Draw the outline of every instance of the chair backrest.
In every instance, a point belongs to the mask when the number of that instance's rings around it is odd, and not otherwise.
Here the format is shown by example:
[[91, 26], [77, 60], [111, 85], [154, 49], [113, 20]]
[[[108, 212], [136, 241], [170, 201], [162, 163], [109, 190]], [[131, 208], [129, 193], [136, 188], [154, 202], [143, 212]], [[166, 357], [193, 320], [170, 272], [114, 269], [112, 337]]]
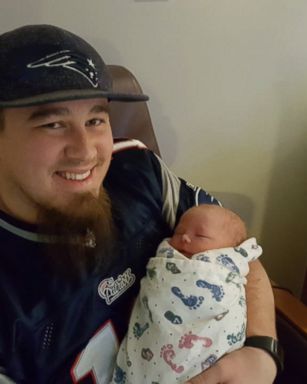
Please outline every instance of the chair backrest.
[[[114, 137], [124, 137], [138, 139], [142, 141], [145, 145], [159, 155], [160, 153], [156, 138], [154, 132], [147, 104], [146, 102], [118, 102], [112, 101], [110, 104], [110, 119]], [[124, 67], [115, 65], [107, 65], [113, 80], [113, 90], [120, 93], [134, 93], [141, 94], [143, 93], [140, 85], [132, 73]]]

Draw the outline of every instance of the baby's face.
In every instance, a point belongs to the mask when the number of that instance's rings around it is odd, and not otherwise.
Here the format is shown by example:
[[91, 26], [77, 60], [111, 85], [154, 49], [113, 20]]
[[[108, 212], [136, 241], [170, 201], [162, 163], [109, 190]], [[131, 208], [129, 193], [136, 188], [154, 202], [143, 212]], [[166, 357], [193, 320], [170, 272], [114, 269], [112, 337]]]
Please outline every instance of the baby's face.
[[203, 252], [210, 249], [220, 248], [224, 247], [229, 239], [221, 223], [221, 219], [218, 214], [205, 213], [197, 209], [192, 209], [184, 214], [181, 218], [170, 241], [169, 240], [170, 245], [188, 257], [200, 252]]

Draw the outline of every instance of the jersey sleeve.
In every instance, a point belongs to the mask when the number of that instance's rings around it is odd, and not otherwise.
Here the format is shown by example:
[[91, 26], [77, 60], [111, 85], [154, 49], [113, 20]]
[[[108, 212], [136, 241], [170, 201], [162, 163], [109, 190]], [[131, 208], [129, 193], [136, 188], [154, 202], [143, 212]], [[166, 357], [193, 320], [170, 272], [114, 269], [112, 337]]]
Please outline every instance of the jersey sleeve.
[[174, 228], [183, 212], [192, 207], [202, 204], [214, 204], [221, 205], [219, 201], [203, 189], [190, 183], [175, 175], [157, 155], [154, 155], [157, 162], [157, 167], [159, 167], [161, 175], [162, 193], [162, 198], [163, 202], [162, 213], [165, 219], [172, 229]]

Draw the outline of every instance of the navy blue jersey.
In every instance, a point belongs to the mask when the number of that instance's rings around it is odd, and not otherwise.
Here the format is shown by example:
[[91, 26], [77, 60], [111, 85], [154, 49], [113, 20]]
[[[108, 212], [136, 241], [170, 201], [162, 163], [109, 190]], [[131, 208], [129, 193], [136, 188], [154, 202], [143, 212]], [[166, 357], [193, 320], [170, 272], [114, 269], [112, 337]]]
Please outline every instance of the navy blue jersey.
[[218, 203], [212, 197], [202, 190], [194, 187], [172, 174], [157, 156], [137, 142], [121, 141], [116, 143], [111, 165], [104, 183], [111, 199], [114, 219], [119, 234], [116, 261], [104, 274], [93, 272], [77, 282], [66, 279], [55, 274], [48, 266], [42, 255], [43, 245], [34, 225], [21, 222], [0, 212], [0, 367], [0, 371], [17, 383], [37, 384], [74, 383], [108, 383], [119, 344], [127, 329], [130, 308], [138, 292], [140, 279], [145, 273], [145, 267], [148, 259], [154, 255], [157, 247], [162, 239], [171, 235], [173, 229], [181, 214], [190, 207], [202, 203]]

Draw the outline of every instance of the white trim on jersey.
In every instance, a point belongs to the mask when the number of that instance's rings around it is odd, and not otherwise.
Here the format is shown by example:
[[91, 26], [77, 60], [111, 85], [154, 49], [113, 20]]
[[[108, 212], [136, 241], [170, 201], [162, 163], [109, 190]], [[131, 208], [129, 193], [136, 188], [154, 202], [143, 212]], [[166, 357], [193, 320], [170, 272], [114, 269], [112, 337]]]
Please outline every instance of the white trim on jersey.
[[124, 150], [134, 148], [143, 149], [147, 149], [147, 146], [142, 142], [136, 139], [123, 139], [122, 141], [114, 142], [113, 149], [113, 153], [115, 153]]
[[12, 384], [16, 383], [14, 382], [6, 376], [5, 376], [2, 374], [0, 374], [0, 384]]
[[198, 206], [199, 204], [199, 194], [201, 189], [198, 187], [197, 188], [195, 194], [195, 205]]
[[[0, 220], [0, 227], [20, 237], [31, 241], [48, 243], [52, 242], [51, 237], [40, 235], [36, 233], [21, 229], [1, 219]], [[0, 383], [1, 384], [1, 380]]]
[[175, 174], [171, 172], [164, 162], [156, 155], [161, 167], [161, 174], [163, 190], [162, 189], [163, 202], [162, 213], [170, 227], [173, 228], [175, 227], [177, 210], [179, 202], [180, 190], [181, 181]]

